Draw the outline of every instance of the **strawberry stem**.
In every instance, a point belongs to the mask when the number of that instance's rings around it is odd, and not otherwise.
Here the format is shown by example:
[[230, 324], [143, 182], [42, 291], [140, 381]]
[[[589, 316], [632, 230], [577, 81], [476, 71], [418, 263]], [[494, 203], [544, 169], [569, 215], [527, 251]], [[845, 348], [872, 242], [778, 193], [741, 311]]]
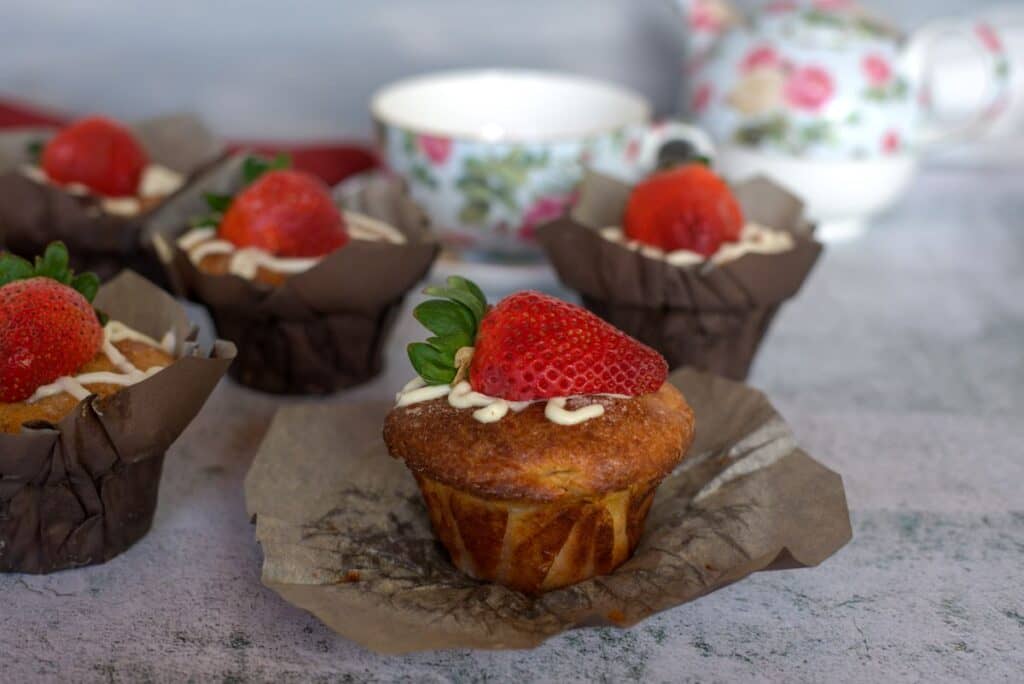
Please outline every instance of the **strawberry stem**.
[[476, 284], [464, 278], [453, 276], [448, 278], [444, 287], [427, 287], [423, 293], [440, 298], [424, 301], [413, 310], [414, 317], [434, 335], [425, 341], [409, 344], [408, 351], [410, 361], [417, 373], [429, 384], [451, 384], [459, 373], [459, 361], [465, 366], [466, 354], [459, 351], [473, 346], [480, 323], [488, 309], [486, 297]]

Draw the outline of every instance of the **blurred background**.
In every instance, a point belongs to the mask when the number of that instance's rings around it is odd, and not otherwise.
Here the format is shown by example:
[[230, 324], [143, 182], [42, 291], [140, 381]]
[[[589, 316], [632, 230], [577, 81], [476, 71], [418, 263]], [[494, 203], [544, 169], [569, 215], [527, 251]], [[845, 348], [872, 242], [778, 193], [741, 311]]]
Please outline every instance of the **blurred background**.
[[[519, 0], [515, 2], [480, 2], [476, 0], [393, 0], [375, 3], [329, 0], [310, 0], [301, 3], [181, 0], [174, 2], [0, 0], [0, 93], [70, 112], [98, 111], [130, 119], [185, 109], [199, 112], [219, 132], [239, 138], [266, 137], [288, 139], [369, 138], [372, 126], [366, 106], [373, 89], [401, 77], [453, 67], [512, 66], [568, 70], [628, 85], [650, 99], [660, 115], [677, 111], [683, 56], [681, 33], [684, 25], [674, 5], [666, 0]], [[988, 9], [1008, 6], [1007, 0], [872, 0], [862, 3], [907, 30], [940, 16], [982, 14]], [[1024, 1], [1008, 4], [1024, 9]]]

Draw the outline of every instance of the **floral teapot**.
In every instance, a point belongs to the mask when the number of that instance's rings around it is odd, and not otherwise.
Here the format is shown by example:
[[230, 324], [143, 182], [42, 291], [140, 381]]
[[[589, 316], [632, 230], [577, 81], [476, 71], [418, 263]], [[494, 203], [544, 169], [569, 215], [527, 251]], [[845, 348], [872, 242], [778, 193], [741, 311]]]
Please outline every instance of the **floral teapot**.
[[[1007, 102], [1009, 65], [997, 35], [990, 25], [947, 21], [935, 22], [907, 38], [850, 0], [767, 0], [758, 4], [755, 11], [746, 14], [723, 0], [677, 0], [687, 19], [689, 34], [687, 74], [689, 112], [718, 142], [772, 154], [818, 160], [853, 160], [914, 154], [922, 145], [981, 132]], [[958, 42], [975, 60], [979, 77], [974, 85], [986, 89], [976, 110], [951, 122], [942, 112], [935, 112], [929, 95], [933, 79], [943, 76], [934, 59], [939, 47]]]

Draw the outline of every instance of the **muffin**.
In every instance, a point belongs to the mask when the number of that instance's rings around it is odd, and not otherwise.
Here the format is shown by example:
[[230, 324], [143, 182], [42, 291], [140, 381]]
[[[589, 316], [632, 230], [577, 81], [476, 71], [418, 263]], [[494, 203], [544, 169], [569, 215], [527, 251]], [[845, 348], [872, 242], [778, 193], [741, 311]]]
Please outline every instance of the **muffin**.
[[[164, 451], [193, 417], [230, 362], [234, 349], [218, 343], [212, 359], [200, 359], [186, 334], [183, 313], [168, 296], [134, 274], [126, 274], [101, 290], [94, 274], [75, 275], [68, 267], [68, 254], [62, 243], [54, 243], [33, 263], [9, 254], [0, 254], [0, 470], [4, 475], [0, 498], [0, 571], [44, 572], [107, 560], [144, 535], [152, 518]], [[157, 325], [164, 331], [159, 340], [132, 324], [136, 320]], [[103, 312], [93, 309], [92, 299], [102, 303]]]
[[[370, 185], [352, 208], [340, 209], [326, 185], [313, 175], [290, 169], [285, 156], [272, 161], [239, 155], [219, 169], [203, 192], [177, 216], [178, 230], [170, 222], [157, 228], [170, 275], [180, 293], [207, 306], [220, 335], [237, 343], [240, 355], [230, 372], [242, 384], [271, 393], [324, 394], [367, 381], [382, 369], [382, 349], [406, 292], [425, 275], [439, 249], [426, 228], [426, 219], [400, 186], [386, 181]], [[192, 227], [182, 233], [179, 226], [188, 220]]]
[[164, 277], [143, 229], [146, 219], [189, 183], [192, 177], [219, 155], [220, 148], [193, 119], [177, 117], [154, 120], [131, 129], [107, 117], [91, 116], [76, 121], [57, 131], [24, 131], [0, 134], [0, 242], [16, 253], [40, 253], [50, 241], [61, 240], [70, 246], [73, 268], [97, 272], [102, 278], [109, 278], [124, 268], [133, 268], [151, 277]]
[[813, 228], [803, 220], [801, 202], [766, 179], [755, 179], [731, 188], [699, 159], [664, 159], [662, 168], [633, 187], [593, 172], [587, 175], [582, 186], [580, 202], [571, 214], [539, 228], [538, 237], [563, 283], [579, 292], [586, 308], [662, 353], [673, 369], [688, 365], [739, 380], [746, 378], [758, 348], [780, 306], [798, 292], [823, 248], [812, 238]]
[[657, 486], [685, 455], [694, 435], [694, 415], [678, 390], [666, 383], [667, 363], [657, 352], [624, 334], [586, 310], [537, 292], [519, 292], [490, 308], [474, 283], [453, 277], [444, 288], [427, 288], [426, 293], [442, 297], [419, 304], [414, 314], [435, 336], [409, 347], [409, 357], [419, 376], [402, 389], [384, 425], [384, 439], [391, 454], [405, 463], [418, 482], [435, 531], [458, 568], [472, 576], [536, 594], [611, 572], [630, 557], [637, 545]]

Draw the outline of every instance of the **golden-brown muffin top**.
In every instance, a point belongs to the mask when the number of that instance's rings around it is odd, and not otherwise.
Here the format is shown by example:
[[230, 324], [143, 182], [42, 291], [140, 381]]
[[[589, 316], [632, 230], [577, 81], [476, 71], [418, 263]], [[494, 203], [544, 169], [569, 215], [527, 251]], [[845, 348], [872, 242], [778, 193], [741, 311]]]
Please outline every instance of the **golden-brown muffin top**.
[[511, 412], [493, 424], [476, 421], [472, 409], [456, 409], [444, 398], [394, 408], [386, 418], [383, 437], [392, 455], [404, 461], [411, 470], [481, 497], [549, 501], [565, 496], [584, 497], [621, 489], [630, 485], [657, 480], [667, 475], [684, 456], [694, 437], [694, 415], [678, 390], [666, 383], [657, 392], [630, 398], [588, 398], [569, 401], [569, 409], [599, 400], [605, 407], [604, 415], [573, 426], [557, 425], [544, 416], [545, 402], [534, 403], [519, 413]]

